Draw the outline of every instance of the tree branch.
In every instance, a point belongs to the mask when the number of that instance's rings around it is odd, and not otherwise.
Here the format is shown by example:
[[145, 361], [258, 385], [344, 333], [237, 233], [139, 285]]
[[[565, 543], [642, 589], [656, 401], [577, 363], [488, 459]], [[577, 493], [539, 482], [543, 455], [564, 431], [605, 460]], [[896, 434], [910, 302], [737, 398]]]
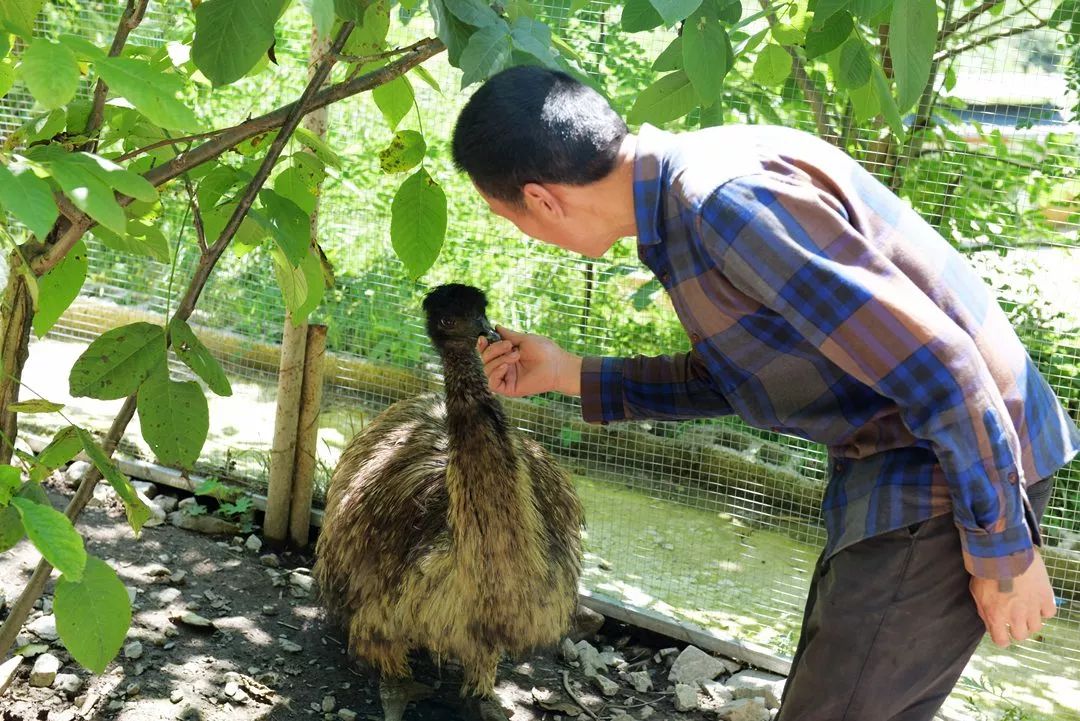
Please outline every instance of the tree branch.
[[184, 175], [183, 180], [193, 211], [194, 226], [196, 231], [197, 242], [201, 252], [205, 254], [208, 250], [204, 225], [197, 194], [188, 176]]
[[976, 39], [954, 48], [939, 52], [934, 56], [934, 60], [938, 61], [954, 57], [971, 50], [1004, 38], [1043, 28], [1048, 25], [1048, 20], [1042, 20], [1037, 23], [1016, 27], [1006, 31]]
[[119, 163], [133, 158], [159, 148], [189, 141], [215, 137], [228, 129], [217, 129], [210, 131], [172, 138], [167, 138], [136, 149], [111, 159], [114, 162]]
[[952, 22], [945, 23], [938, 37], [939, 42], [949, 38], [961, 28], [971, 23], [979, 16], [988, 11], [1002, 0], [985, 0], [983, 2]]
[[[126, 8], [119, 22], [112, 44], [108, 53], [109, 57], [117, 57], [121, 52], [130, 33], [141, 23], [147, 9], [149, 0], [128, 0]], [[103, 118], [103, 111], [108, 88], [104, 81], [99, 76], [95, 88], [91, 111], [88, 118], [85, 132], [86, 136], [94, 136], [99, 128]], [[90, 140], [83, 149], [91, 149], [96, 145], [96, 140]]]
[[[283, 125], [288, 115], [299, 104], [295, 102], [264, 115], [219, 131], [213, 139], [146, 172], [143, 177], [157, 187], [200, 165], [219, 156], [245, 140]], [[436, 38], [426, 38], [404, 49], [402, 57], [383, 67], [354, 79], [331, 86], [314, 94], [303, 107], [303, 112], [307, 113], [384, 84], [390, 81], [444, 50], [446, 45]], [[59, 263], [74, 244], [95, 224], [93, 220], [80, 212], [75, 220], [61, 231], [56, 242], [43, 254], [31, 261], [31, 268], [39, 277]], [[120, 196], [117, 201], [125, 207], [132, 201], [130, 197]]]

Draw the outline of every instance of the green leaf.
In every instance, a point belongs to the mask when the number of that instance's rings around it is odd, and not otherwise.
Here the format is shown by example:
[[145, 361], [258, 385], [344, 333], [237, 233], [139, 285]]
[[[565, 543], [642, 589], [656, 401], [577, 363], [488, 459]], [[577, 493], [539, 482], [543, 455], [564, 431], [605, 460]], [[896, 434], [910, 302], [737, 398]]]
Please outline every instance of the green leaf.
[[11, 506], [0, 508], [0, 553], [8, 550], [20, 541], [26, 533], [22, 523], [21, 517], [17, 509]]
[[733, 25], [740, 22], [743, 10], [741, 0], [723, 0], [719, 2], [718, 13], [718, 18], [720, 22], [730, 25]]
[[635, 310], [641, 311], [653, 305], [653, 297], [664, 287], [654, 277], [646, 282], [635, 291], [631, 298], [632, 305]]
[[444, 0], [446, 8], [459, 20], [469, 25], [479, 28], [490, 26], [502, 22], [498, 15], [482, 0]]
[[88, 267], [88, 253], [84, 240], [79, 240], [68, 252], [59, 263], [38, 280], [39, 289], [38, 308], [33, 318], [32, 325], [35, 335], [41, 338], [51, 329], [78, 295], [86, 278]]
[[[200, 130], [200, 124], [192, 110], [176, 98], [183, 90], [183, 81], [174, 73], [163, 73], [145, 60], [129, 57], [110, 57], [94, 63], [96, 68], [109, 87], [110, 92], [126, 99], [141, 113], [153, 123], [167, 129], [188, 132]], [[208, 0], [200, 6], [200, 10], [211, 2], [221, 2], [230, 0]]]
[[34, 459], [34, 466], [30, 472], [30, 480], [37, 482], [48, 476], [52, 471], [69, 462], [82, 450], [82, 441], [75, 427], [69, 425], [58, 431], [50, 442]]
[[11, 34], [1, 27], [0, 28], [0, 59], [6, 58], [11, 48]]
[[189, 470], [198, 459], [206, 439], [209, 425], [208, 404], [200, 386], [194, 381], [179, 382], [170, 379], [166, 364], [161, 364], [139, 388], [137, 402], [141, 433], [159, 461], [164, 465]]
[[470, 27], [456, 18], [446, 7], [443, 0], [429, 0], [429, 9], [435, 22], [436, 34], [447, 47], [447, 54], [449, 62], [456, 67], [461, 67], [461, 56], [469, 41], [472, 31]]
[[957, 75], [954, 67], [950, 64], [946, 69], [944, 75], [943, 86], [946, 91], [951, 91], [955, 88], [957, 81]]
[[334, 8], [337, 15], [344, 20], [349, 20], [358, 24], [363, 22], [365, 11], [369, 3], [365, 0], [334, 0]]
[[307, 181], [308, 176], [301, 170], [295, 167], [288, 167], [276, 175], [273, 182], [273, 190], [278, 194], [294, 203], [304, 213], [309, 216], [313, 213], [316, 205], [316, 191]]
[[711, 105], [719, 96], [723, 88], [723, 81], [733, 62], [733, 52], [727, 32], [713, 15], [699, 9], [687, 19], [683, 27], [683, 67], [703, 105]]
[[794, 45], [803, 43], [811, 22], [816, 18], [807, 12], [807, 8], [805, 2], [794, 2], [789, 5], [786, 11], [780, 13], [777, 18], [778, 22], [770, 31], [775, 41], [783, 45]]
[[852, 17], [847, 11], [840, 11], [833, 15], [823, 26], [812, 29], [806, 36], [805, 47], [807, 58], [812, 59], [825, 54], [841, 46], [851, 33], [854, 27]]
[[1057, 27], [1071, 21], [1071, 28], [1069, 32], [1076, 34], [1080, 25], [1080, 0], [1063, 0], [1051, 14], [1048, 20], [1049, 27]]
[[42, 399], [30, 399], [32, 400], [20, 401], [9, 404], [9, 410], [14, 412], [27, 414], [46, 413], [52, 413], [63, 409], [65, 405]]
[[13, 86], [15, 81], [15, 73], [11, 64], [5, 59], [0, 62], [0, 98], [6, 96]]
[[44, 239], [57, 219], [58, 211], [50, 188], [47, 182], [36, 176], [25, 163], [11, 166], [0, 165], [0, 206], [11, 213], [40, 239]]
[[195, 9], [195, 31], [191, 56], [197, 68], [215, 85], [224, 85], [236, 81], [251, 71], [275, 41], [274, 26], [288, 0], [205, 0]]
[[77, 60], [71, 50], [60, 44], [44, 38], [36, 38], [23, 53], [19, 67], [19, 75], [35, 99], [45, 108], [50, 110], [61, 107], [73, 99], [78, 88], [80, 76]]
[[107, 247], [117, 252], [148, 257], [162, 263], [169, 263], [171, 259], [169, 243], [163, 232], [159, 228], [144, 221], [129, 221], [127, 233], [123, 235], [116, 234], [100, 226], [95, 227], [92, 231], [93, 235]]
[[75, 158], [74, 154], [61, 151], [58, 147], [49, 145], [35, 147], [27, 154], [31, 159], [43, 165], [75, 206], [106, 227], [118, 233], [126, 233], [126, 215], [116, 199], [113, 190]]
[[411, 70], [428, 85], [439, 94], [443, 93], [442, 89], [437, 79], [422, 65], [417, 65]]
[[90, 555], [86, 560], [85, 569], [81, 581], [64, 575], [56, 583], [54, 599], [57, 632], [71, 656], [80, 664], [96, 673], [101, 673], [118, 652], [126, 637], [131, 621], [131, 604], [125, 587], [116, 574], [106, 563]]
[[169, 327], [173, 350], [182, 361], [204, 381], [215, 394], [225, 397], [232, 395], [231, 385], [223, 369], [207, 348], [197, 337], [194, 332], [184, 320], [177, 318], [172, 321]]
[[877, 116], [881, 109], [874, 83], [868, 83], [859, 88], [853, 89], [848, 91], [848, 95], [852, 103], [855, 118], [857, 123], [864, 123], [872, 118]]
[[902, 113], [912, 107], [919, 99], [928, 81], [937, 40], [938, 26], [937, 5], [936, 0], [909, 0], [895, 3], [892, 12], [889, 37], [889, 49], [893, 62], [894, 78], [896, 82], [898, 110]]
[[293, 136], [296, 140], [313, 152], [317, 158], [325, 164], [335, 168], [341, 168], [342, 164], [339, 156], [318, 136], [306, 128], [301, 127], [297, 127]]
[[861, 38], [854, 37], [846, 41], [841, 48], [839, 59], [839, 66], [836, 81], [837, 88], [849, 90], [861, 87], [870, 80], [871, 70], [871, 59]]
[[164, 329], [158, 325], [142, 322], [137, 322], [107, 331], [92, 342], [75, 363], [70, 373], [70, 391], [73, 396], [109, 400], [123, 398], [134, 393], [149, 374], [164, 359], [165, 345]]
[[62, 573], [74, 579], [81, 578], [87, 558], [82, 538], [65, 515], [57, 511], [49, 505], [37, 503], [24, 497], [13, 497], [10, 502], [18, 511], [27, 534], [33, 544], [45, 559]]
[[507, 27], [503, 23], [483, 28], [473, 34], [460, 58], [460, 66], [463, 72], [461, 88], [464, 88], [473, 83], [483, 81], [506, 67], [510, 61], [511, 37]]
[[861, 19], [868, 24], [875, 25], [888, 22], [888, 18], [883, 15], [890, 10], [894, 0], [852, 0], [849, 9], [852, 14]]
[[91, 462], [111, 485], [124, 504], [128, 520], [136, 535], [140, 533], [144, 523], [152, 516], [151, 512], [139, 498], [129, 479], [117, 469], [103, 449], [89, 432], [82, 428], [76, 428], [77, 432], [82, 442], [85, 451]]
[[790, 75], [793, 64], [793, 59], [788, 51], [774, 43], [768, 43], [759, 53], [755, 61], [753, 72], [753, 80], [764, 85], [777, 86], [783, 84]]
[[64, 34], [59, 37], [59, 42], [63, 45], [68, 48], [81, 60], [96, 62], [108, 57], [106, 50], [100, 48], [91, 41], [81, 35]]
[[348, 38], [344, 47], [344, 54], [358, 56], [369, 56], [377, 54], [386, 48], [386, 40], [390, 23], [390, 0], [377, 0], [368, 6], [363, 15], [363, 22], [358, 24]]
[[670, 43], [657, 57], [654, 61], [651, 67], [655, 71], [663, 73], [683, 69], [683, 51], [682, 46], [683, 40], [681, 35], [675, 37]]
[[422, 161], [425, 155], [427, 147], [424, 137], [419, 132], [411, 130], [403, 130], [396, 133], [388, 146], [379, 152], [380, 166], [384, 173], [398, 173], [410, 170]]
[[311, 243], [310, 217], [292, 201], [269, 189], [265, 188], [259, 192], [259, 198], [262, 205], [262, 211], [249, 211], [249, 215], [265, 229], [277, 243], [293, 266], [297, 266], [307, 253]]
[[871, 74], [876, 96], [886, 120], [895, 136], [902, 142], [906, 134], [904, 124], [895, 100], [891, 92], [889, 82], [885, 75], [883, 70], [877, 62], [872, 62]]
[[633, 33], [651, 30], [663, 24], [664, 20], [649, 0], [627, 0], [622, 11], [620, 23], [624, 31]]
[[152, 203], [158, 201], [158, 194], [156, 188], [141, 176], [99, 156], [84, 152], [76, 152], [68, 155], [67, 159], [71, 162], [77, 163], [110, 187], [143, 202]]
[[313, 23], [319, 36], [324, 38], [328, 36], [333, 26], [335, 18], [334, 0], [304, 0], [304, 4], [312, 17]]
[[22, 485], [21, 474], [18, 468], [6, 464], [0, 465], [0, 507], [6, 507], [9, 503], [15, 492]]
[[445, 236], [447, 220], [447, 206], [446, 197], [441, 187], [422, 167], [402, 183], [394, 197], [391, 208], [391, 241], [396, 254], [403, 262], [410, 277], [414, 279], [418, 278], [430, 268], [439, 255]]
[[681, 20], [685, 19], [701, 6], [703, 0], [650, 0], [651, 4], [659, 14], [667, 26], [671, 26]]
[[325, 286], [321, 264], [317, 253], [310, 250], [297, 267], [293, 267], [278, 248], [274, 248], [271, 255], [274, 262], [275, 276], [294, 324], [298, 325], [305, 321], [307, 317], [320, 303], [325, 291]]
[[556, 67], [551, 41], [551, 33], [549, 28], [542, 22], [525, 17], [520, 17], [511, 24], [511, 39], [513, 47], [537, 59], [547, 66]]
[[812, 28], [820, 28], [837, 13], [850, 7], [852, 0], [811, 0], [808, 10], [814, 13]]
[[684, 116], [698, 105], [697, 95], [685, 71], [680, 70], [661, 77], [639, 94], [628, 114], [628, 121], [633, 124], [648, 123], [658, 124], [667, 122]]
[[3, 0], [0, 4], [0, 27], [10, 32], [27, 39], [32, 38], [34, 21], [45, 0]]
[[372, 92], [372, 96], [376, 104], [382, 113], [391, 130], [395, 130], [400, 123], [414, 106], [414, 93], [410, 82], [406, 76], [402, 75], [395, 78], [391, 81], [375, 88]]

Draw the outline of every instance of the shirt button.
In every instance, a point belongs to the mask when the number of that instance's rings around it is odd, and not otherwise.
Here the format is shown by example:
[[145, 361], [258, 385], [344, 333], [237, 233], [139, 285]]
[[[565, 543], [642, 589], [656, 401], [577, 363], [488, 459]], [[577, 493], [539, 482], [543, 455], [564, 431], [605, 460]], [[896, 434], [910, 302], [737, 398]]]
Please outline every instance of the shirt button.
[[691, 334], [691, 339], [694, 344], [696, 344], [701, 341], [701, 336], [696, 333]]
[[1008, 479], [1011, 483], [1015, 483], [1014, 484], [1018, 482], [1018, 474], [1015, 472], [1010, 472], [1008, 475]]

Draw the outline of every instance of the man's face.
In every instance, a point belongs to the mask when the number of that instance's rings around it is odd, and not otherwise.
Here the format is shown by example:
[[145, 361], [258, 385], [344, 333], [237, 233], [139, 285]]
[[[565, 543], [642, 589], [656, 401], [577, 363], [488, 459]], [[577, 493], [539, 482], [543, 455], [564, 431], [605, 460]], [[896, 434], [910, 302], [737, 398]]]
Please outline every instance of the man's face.
[[509, 220], [522, 232], [531, 237], [566, 250], [590, 257], [600, 257], [614, 242], [615, 238], [606, 238], [600, 228], [593, 226], [588, 217], [576, 218], [572, 204], [542, 188], [531, 192], [527, 185], [523, 204], [514, 204], [494, 198], [478, 190], [489, 206], [492, 212]]

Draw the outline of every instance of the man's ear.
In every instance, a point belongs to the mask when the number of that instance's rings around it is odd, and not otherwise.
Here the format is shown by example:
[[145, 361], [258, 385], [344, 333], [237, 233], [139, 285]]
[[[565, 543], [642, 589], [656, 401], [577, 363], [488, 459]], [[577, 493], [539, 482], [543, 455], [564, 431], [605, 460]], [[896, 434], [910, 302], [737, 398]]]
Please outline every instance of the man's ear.
[[538, 183], [526, 183], [522, 189], [524, 199], [526, 206], [531, 213], [543, 217], [563, 217], [565, 209], [557, 196], [545, 185]]

